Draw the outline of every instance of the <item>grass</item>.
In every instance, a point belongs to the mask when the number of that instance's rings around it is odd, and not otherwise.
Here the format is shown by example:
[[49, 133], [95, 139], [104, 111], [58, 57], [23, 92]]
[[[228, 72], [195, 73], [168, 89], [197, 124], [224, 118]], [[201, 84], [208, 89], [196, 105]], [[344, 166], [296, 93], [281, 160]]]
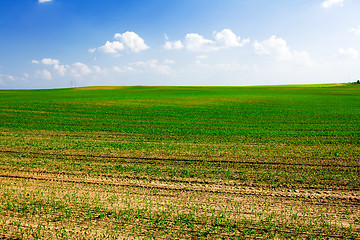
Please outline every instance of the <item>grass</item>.
[[359, 206], [360, 202], [360, 86], [351, 84], [329, 84], [325, 85], [304, 85], [237, 87], [93, 87], [70, 89], [32, 90], [0, 90], [0, 237], [42, 239], [67, 238], [194, 238], [198, 239], [295, 238], [360, 238]]

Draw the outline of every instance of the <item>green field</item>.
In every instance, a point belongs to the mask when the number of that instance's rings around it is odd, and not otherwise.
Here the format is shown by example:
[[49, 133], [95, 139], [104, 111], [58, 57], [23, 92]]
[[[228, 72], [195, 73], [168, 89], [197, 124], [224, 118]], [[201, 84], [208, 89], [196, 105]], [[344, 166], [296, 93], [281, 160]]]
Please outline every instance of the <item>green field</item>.
[[90, 87], [71, 89], [35, 90], [0, 90], [0, 238], [39, 239], [89, 239], [168, 238], [195, 239], [303, 238], [341, 238], [356, 239], [360, 237], [360, 84], [328, 84], [324, 85], [305, 85], [237, 87]]

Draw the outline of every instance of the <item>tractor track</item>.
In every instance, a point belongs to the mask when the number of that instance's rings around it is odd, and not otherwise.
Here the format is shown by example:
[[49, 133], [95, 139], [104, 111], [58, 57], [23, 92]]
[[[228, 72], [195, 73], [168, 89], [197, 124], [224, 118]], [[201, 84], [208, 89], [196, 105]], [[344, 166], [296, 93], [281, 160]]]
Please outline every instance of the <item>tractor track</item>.
[[146, 189], [154, 189], [171, 191], [188, 192], [205, 192], [215, 194], [220, 194], [257, 196], [279, 197], [290, 198], [300, 198], [304, 201], [323, 200], [328, 202], [329, 197], [333, 201], [341, 201], [345, 203], [345, 204], [358, 205], [360, 206], [360, 196], [353, 196], [345, 195], [347, 196], [326, 194], [317, 193], [305, 195], [301, 193], [287, 193], [276, 191], [264, 191], [241, 189], [223, 189], [221, 185], [216, 189], [195, 187], [191, 186], [167, 186], [156, 184], [151, 184], [127, 183], [123, 182], [119, 183], [106, 181], [102, 181], [79, 179], [65, 179], [50, 177], [23, 175], [7, 174], [0, 174], [1, 178], [23, 179], [27, 179], [40, 181], [57, 182], [73, 183], [80, 184], [103, 185], [109, 186], [124, 187]]
[[[139, 163], [156, 164], [156, 162], [187, 162], [204, 163], [233, 164], [256, 165], [272, 165], [279, 166], [277, 165], [286, 166], [291, 166], [324, 167], [331, 167], [352, 168], [356, 168], [360, 170], [360, 165], [344, 165], [322, 164], [296, 163], [282, 162], [270, 162], [248, 161], [243, 161], [221, 160], [216, 160], [194, 159], [181, 159], [169, 158], [147, 157], [142, 157], [120, 156], [111, 156], [88, 154], [79, 154], [57, 153], [42, 152], [24, 151], [4, 150], [0, 150], [0, 153], [19, 154], [23, 156], [27, 154], [33, 155], [44, 156], [49, 156], [60, 157], [65, 158], [70, 157], [74, 160], [90, 160], [95, 162], [105, 160], [103, 159], [132, 160], [143, 160], [131, 163]], [[284, 160], [292, 160], [295, 158], [287, 158], [283, 157]], [[304, 158], [300, 158], [301, 160], [306, 159]], [[308, 158], [311, 159], [317, 159], [315, 158]], [[113, 162], [119, 162], [118, 160]], [[145, 162], [149, 160], [151, 162]]]
[[[245, 237], [248, 239], [264, 239], [261, 237], [256, 237], [242, 232], [244, 229], [253, 230], [261, 232], [270, 232], [285, 233], [293, 235], [307, 238], [311, 235], [315, 235], [319, 237], [325, 238], [329, 238], [340, 239], [345, 238], [341, 235], [331, 234], [324, 234], [321, 232], [315, 231], [317, 232], [298, 232], [294, 233], [291, 229], [282, 229], [270, 230], [266, 228], [246, 226], [240, 226], [236, 229], [241, 232], [230, 234], [232, 233], [219, 232], [213, 233], [209, 236], [213, 237], [217, 236], [222, 238], [226, 237], [227, 238], [241, 238]], [[12, 235], [4, 234], [0, 234], [0, 239], [9, 240], [19, 240], [21, 239]], [[34, 224], [31, 225], [27, 224], [20, 224], [21, 227], [26, 227], [37, 228], [38, 226]], [[50, 230], [60, 230], [60, 227], [52, 226], [53, 227], [47, 226], [46, 228]], [[189, 228], [184, 231], [194, 234], [195, 236], [198, 232]], [[199, 222], [194, 221], [193, 223], [196, 225], [202, 226], [203, 224]], [[130, 222], [125, 225], [130, 226], [136, 226], [136, 222], [135, 224]], [[172, 220], [163, 219], [161, 220], [172, 224]], [[172, 226], [172, 228], [176, 230], [180, 230], [179, 226]], [[106, 231], [106, 229], [100, 227], [96, 227], [97, 230], [101, 230]], [[225, 224], [218, 224], [218, 226], [227, 227]], [[130, 232], [124, 232], [124, 237]], [[165, 236], [162, 237], [158, 236], [159, 239], [164, 239]], [[144, 216], [143, 219], [152, 220]], [[73, 230], [67, 229], [65, 230], [69, 232]], [[146, 232], [140, 235], [146, 236]]]
[[[247, 187], [274, 188], [273, 185], [260, 184], [234, 181], [213, 181], [198, 179], [183, 179], [165, 178], [151, 177], [153, 176], [146, 177], [130, 175], [103, 174], [97, 173], [74, 172], [54, 171], [41, 170], [31, 169], [31, 173], [44, 174], [48, 174], [62, 176], [92, 177], [100, 177], [116, 179], [142, 180], [149, 181], [156, 181], [168, 183], [175, 183], [196, 184], [217, 185], [233, 187]], [[323, 187], [321, 188], [313, 186], [296, 186], [296, 189], [309, 190], [317, 190], [334, 191], [338, 190], [355, 191], [360, 191], [360, 188], [344, 188], [344, 186], [334, 187]], [[0, 170], [9, 171], [29, 173], [30, 169], [20, 169], [5, 167], [0, 166]], [[279, 188], [288, 189], [292, 189], [288, 187], [284, 186]]]

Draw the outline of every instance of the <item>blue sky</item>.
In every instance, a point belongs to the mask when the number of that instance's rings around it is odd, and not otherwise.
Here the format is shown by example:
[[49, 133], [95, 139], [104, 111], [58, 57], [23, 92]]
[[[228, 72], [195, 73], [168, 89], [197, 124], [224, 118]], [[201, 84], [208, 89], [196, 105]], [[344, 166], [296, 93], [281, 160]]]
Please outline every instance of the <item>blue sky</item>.
[[311, 83], [325, 83], [354, 81], [360, 78], [360, 19], [358, 15], [360, 8], [360, 1], [356, 0], [200, 0], [76, 0], [0, 0], [0, 88], [52, 88], [80, 86], [116, 85], [120, 86], [143, 85], [227, 85], [232, 86]]

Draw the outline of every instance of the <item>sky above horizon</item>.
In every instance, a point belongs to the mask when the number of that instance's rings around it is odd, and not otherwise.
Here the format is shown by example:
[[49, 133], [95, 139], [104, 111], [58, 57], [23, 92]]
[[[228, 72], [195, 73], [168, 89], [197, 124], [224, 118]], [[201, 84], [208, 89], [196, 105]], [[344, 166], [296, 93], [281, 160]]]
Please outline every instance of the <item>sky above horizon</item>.
[[360, 79], [360, 19], [358, 15], [360, 8], [360, 1], [356, 0], [159, 0], [26, 0], [0, 0], [0, 89], [53, 88], [64, 88], [78, 86], [132, 86], [136, 85], [217, 86], [235, 86], [351, 82]]

